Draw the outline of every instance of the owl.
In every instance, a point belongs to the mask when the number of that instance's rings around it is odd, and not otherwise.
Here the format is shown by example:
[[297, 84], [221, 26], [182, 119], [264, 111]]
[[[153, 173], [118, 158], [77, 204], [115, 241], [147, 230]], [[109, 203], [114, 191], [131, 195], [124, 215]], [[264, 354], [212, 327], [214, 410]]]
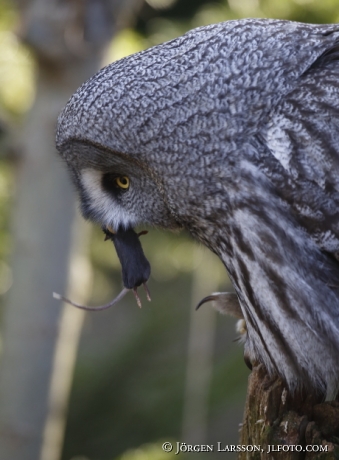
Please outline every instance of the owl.
[[[134, 227], [143, 224], [170, 230], [186, 229], [194, 238], [205, 245], [222, 260], [235, 290], [236, 301], [232, 295], [232, 304], [246, 323], [245, 353], [250, 360], [263, 362], [269, 374], [281, 376], [291, 392], [305, 387], [331, 399], [336, 396], [339, 382], [339, 25], [313, 25], [280, 20], [248, 19], [230, 21], [195, 29], [176, 39], [128, 57], [105, 67], [80, 87], [71, 98], [58, 119], [56, 146], [69, 170], [79, 194], [83, 216], [99, 224], [116, 245], [123, 268], [126, 289], [134, 289], [148, 280], [149, 268]], [[213, 298], [221, 302], [221, 309], [228, 309], [225, 294], [216, 294]]]

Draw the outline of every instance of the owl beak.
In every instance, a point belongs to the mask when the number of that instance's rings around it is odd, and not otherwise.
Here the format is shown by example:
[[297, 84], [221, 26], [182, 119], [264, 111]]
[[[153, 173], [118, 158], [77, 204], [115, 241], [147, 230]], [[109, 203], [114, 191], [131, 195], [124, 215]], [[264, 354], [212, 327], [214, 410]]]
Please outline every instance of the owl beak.
[[113, 230], [113, 227], [109, 226], [105, 226], [107, 227], [102, 227], [103, 230], [105, 235], [104, 241], [106, 241], [113, 238], [111, 237], [116, 234], [116, 231]]

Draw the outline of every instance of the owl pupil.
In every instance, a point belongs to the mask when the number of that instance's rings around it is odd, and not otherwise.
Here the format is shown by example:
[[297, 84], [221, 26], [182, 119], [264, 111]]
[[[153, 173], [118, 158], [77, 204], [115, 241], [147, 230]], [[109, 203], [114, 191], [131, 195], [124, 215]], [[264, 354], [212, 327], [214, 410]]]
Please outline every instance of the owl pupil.
[[126, 176], [121, 176], [116, 179], [116, 183], [118, 187], [124, 190], [127, 190], [129, 187], [129, 178]]
[[111, 173], [107, 173], [102, 176], [102, 187], [107, 191], [115, 195], [119, 190], [126, 191], [129, 189], [130, 181], [128, 177], [126, 176], [118, 176], [118, 178], [115, 174]]

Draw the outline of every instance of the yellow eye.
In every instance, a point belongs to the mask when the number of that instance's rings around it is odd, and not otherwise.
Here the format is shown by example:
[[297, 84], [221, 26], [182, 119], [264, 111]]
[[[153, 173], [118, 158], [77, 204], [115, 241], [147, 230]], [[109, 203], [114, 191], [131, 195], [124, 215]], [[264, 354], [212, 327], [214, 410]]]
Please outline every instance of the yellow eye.
[[129, 178], [126, 176], [121, 176], [117, 178], [116, 179], [116, 183], [118, 186], [119, 187], [125, 190], [127, 190], [129, 188], [130, 182]]

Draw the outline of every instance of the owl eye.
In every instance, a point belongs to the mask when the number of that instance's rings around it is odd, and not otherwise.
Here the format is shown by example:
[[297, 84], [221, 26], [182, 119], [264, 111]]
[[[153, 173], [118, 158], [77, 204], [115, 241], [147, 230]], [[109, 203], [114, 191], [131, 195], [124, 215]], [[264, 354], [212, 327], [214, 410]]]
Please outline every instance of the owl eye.
[[122, 189], [127, 190], [129, 188], [130, 182], [129, 178], [126, 176], [120, 176], [115, 179], [117, 186], [121, 188]]

